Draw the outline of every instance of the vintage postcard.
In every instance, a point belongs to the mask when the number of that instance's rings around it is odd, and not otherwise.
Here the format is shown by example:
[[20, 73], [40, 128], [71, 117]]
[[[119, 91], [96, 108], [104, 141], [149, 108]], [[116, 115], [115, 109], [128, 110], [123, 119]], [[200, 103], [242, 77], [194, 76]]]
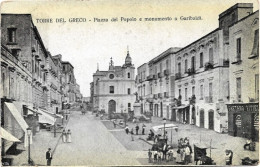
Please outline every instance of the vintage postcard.
[[215, 165], [219, 166], [230, 165], [258, 165], [259, 161], [259, 2], [255, 0], [181, 0], [122, 0], [67, 0], [43, 0], [29, 1], [7, 0], [1, 2], [1, 82], [0, 86], [1, 108], [1, 162], [3, 166], [140, 166]]

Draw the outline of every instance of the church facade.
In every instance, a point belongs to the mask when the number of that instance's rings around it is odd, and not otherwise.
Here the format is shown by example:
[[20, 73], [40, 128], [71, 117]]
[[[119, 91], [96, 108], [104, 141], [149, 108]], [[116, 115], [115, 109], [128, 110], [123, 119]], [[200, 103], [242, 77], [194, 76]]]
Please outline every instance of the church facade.
[[129, 111], [133, 110], [133, 105], [136, 99], [135, 92], [136, 92], [135, 87], [135, 68], [133, 64], [132, 65], [132, 60], [130, 56], [129, 51], [127, 51], [127, 55], [125, 59], [125, 63], [121, 66], [114, 66], [114, 63], [111, 57], [108, 71], [99, 71], [99, 68], [93, 75], [93, 91], [94, 89], [93, 98], [93, 104], [94, 110], [98, 111], [103, 110], [108, 114], [115, 113], [125, 113]]

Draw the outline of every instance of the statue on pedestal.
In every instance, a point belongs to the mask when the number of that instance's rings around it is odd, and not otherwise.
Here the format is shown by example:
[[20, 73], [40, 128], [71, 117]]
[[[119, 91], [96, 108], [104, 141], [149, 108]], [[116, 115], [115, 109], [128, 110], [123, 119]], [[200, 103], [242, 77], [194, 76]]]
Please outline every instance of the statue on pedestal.
[[138, 97], [138, 93], [136, 92], [133, 94], [136, 95], [136, 99], [135, 103], [139, 103]]

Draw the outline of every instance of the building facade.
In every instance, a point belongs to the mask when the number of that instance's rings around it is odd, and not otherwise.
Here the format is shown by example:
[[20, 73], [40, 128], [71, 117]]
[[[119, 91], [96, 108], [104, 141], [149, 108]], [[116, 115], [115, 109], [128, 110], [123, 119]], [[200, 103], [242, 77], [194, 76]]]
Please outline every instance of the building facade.
[[231, 63], [229, 70], [230, 94], [230, 103], [227, 105], [229, 110], [228, 118], [229, 126], [228, 130], [230, 135], [244, 137], [252, 139], [258, 142], [259, 138], [259, 11], [250, 14], [244, 18], [238, 21], [232, 25], [229, 29], [229, 56]]
[[122, 66], [114, 66], [112, 58], [110, 62], [108, 71], [101, 71], [97, 70], [93, 75], [93, 91], [94, 89], [93, 102], [94, 110], [105, 110], [105, 112], [109, 114], [116, 113], [121, 113], [133, 110], [133, 105], [136, 99], [134, 93], [136, 92], [135, 87], [135, 68], [133, 64], [132, 65], [132, 60], [128, 51], [125, 62]]

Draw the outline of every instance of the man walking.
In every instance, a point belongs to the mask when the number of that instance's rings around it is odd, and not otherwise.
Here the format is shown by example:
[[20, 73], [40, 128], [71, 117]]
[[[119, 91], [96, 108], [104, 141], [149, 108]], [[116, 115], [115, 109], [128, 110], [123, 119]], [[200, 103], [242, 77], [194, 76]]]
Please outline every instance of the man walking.
[[46, 153], [47, 166], [51, 166], [51, 162], [52, 158], [51, 148], [50, 147]]
[[137, 123], [136, 130], [136, 135], [138, 135], [139, 127]]

